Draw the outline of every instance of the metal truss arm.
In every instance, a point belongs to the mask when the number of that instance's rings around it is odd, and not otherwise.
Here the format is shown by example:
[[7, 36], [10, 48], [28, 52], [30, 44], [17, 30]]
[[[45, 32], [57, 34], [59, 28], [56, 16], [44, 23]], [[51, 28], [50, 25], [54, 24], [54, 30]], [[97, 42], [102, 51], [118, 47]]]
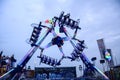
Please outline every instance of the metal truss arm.
[[[24, 57], [22, 60], [21, 58], [21, 60], [18, 64], [16, 68], [12, 69], [6, 73], [2, 76], [1, 75], [0, 80], [7, 80], [7, 79], [11, 80], [15, 80], [16, 79], [12, 79], [17, 73], [21, 72], [24, 67], [30, 59], [34, 53], [35, 53], [38, 48], [37, 46], [33, 46], [27, 53]], [[40, 40], [37, 45], [40, 46], [38, 45], [42, 45], [41, 44], [48, 34], [49, 34], [50, 30], [49, 28], [43, 36], [42, 34], [42, 38], [41, 36]]]

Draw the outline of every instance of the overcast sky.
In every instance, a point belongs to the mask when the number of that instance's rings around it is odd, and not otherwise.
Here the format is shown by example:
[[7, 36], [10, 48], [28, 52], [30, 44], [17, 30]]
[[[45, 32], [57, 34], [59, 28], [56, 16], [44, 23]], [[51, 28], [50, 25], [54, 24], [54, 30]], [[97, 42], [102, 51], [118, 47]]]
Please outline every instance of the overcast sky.
[[[97, 57], [97, 67], [100, 68], [100, 66], [101, 66], [99, 62], [100, 58], [100, 55], [96, 40], [103, 38], [105, 42], [106, 47], [112, 49], [112, 53], [114, 58], [116, 58], [117, 64], [120, 64], [120, 44], [119, 46], [120, 38], [120, 1], [118, 0], [0, 0], [0, 51], [3, 50], [4, 54], [5, 55], [12, 56], [10, 55], [14, 54], [16, 59], [17, 59], [17, 63], [20, 61], [30, 48], [31, 48], [29, 44], [26, 43], [26, 41], [30, 36], [33, 28], [31, 27], [31, 23], [38, 23], [41, 21], [45, 21], [46, 19], [50, 19], [55, 16], [59, 16], [60, 12], [63, 11], [66, 13], [71, 13], [71, 18], [76, 19], [74, 20], [80, 19], [80, 25], [78, 25], [82, 28], [79, 32], [77, 36], [79, 39], [84, 40], [88, 48], [88, 49], [85, 50], [85, 53], [90, 60], [93, 57]], [[55, 46], [54, 46], [44, 51], [45, 54], [58, 59], [62, 56], [61, 55], [57, 47]], [[39, 64], [39, 59], [36, 58], [39, 54], [40, 50], [37, 50], [37, 51], [27, 65], [31, 65], [32, 67], [39, 66]], [[64, 60], [61, 66], [77, 66], [81, 64], [83, 63], [81, 62], [71, 62], [68, 60]], [[70, 55], [72, 47], [71, 47], [69, 42], [65, 42], [64, 49], [66, 55]], [[47, 38], [45, 42], [50, 42], [49, 38]], [[48, 36], [52, 38], [51, 34]], [[42, 64], [41, 66], [47, 66], [43, 64]]]

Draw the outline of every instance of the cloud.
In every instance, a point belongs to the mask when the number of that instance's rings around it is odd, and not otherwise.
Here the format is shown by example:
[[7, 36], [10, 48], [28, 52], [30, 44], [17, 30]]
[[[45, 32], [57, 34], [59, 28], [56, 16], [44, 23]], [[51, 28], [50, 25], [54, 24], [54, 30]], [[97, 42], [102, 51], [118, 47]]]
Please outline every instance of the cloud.
[[[85, 40], [86, 44], [87, 46], [88, 44], [88, 50], [84, 51], [87, 53], [85, 53], [90, 59], [92, 56], [96, 56], [100, 58], [96, 40], [104, 37], [107, 47], [111, 48], [116, 55], [119, 56], [119, 49], [120, 45], [118, 45], [118, 43], [120, 40], [120, 13], [119, 9], [120, 7], [118, 2], [117, 1], [109, 0], [96, 0], [91, 1], [87, 0], [88, 1], [82, 0], [77, 0], [79, 1], [71, 0], [50, 0], [52, 1], [44, 0], [17, 0], [15, 1], [6, 1], [2, 3], [2, 7], [0, 7], [0, 25], [0, 38], [1, 36], [0, 43], [0, 49], [4, 49], [6, 51], [6, 55], [14, 52], [16, 57], [18, 57], [19, 55], [18, 61], [18, 63], [30, 48], [31, 47], [27, 44], [26, 44], [25, 40], [30, 37], [30, 36], [32, 29], [30, 26], [31, 23], [39, 23], [39, 21], [43, 21], [50, 18], [50, 19], [55, 16], [59, 16], [59, 14], [61, 11], [65, 11], [65, 13], [71, 13], [71, 18], [75, 19], [76, 21], [79, 17], [81, 21], [80, 26], [82, 28], [78, 33], [77, 37], [82, 40], [83, 39]], [[35, 57], [39, 55], [39, 49], [34, 56], [33, 56], [38, 64], [39, 63], [37, 58]], [[33, 60], [33, 57], [28, 64], [32, 65], [31, 64]], [[73, 49], [68, 46], [69, 47], [65, 49]], [[53, 52], [53, 50], [48, 51], [51, 52]], [[48, 42], [51, 40], [47, 39]], [[58, 53], [59, 55], [59, 51], [57, 49]], [[52, 57], [52, 55], [54, 54], [50, 53]], [[95, 54], [98, 53], [98, 55]], [[56, 57], [59, 58], [59, 57], [60, 56]]]
[[70, 0], [56, 0], [60, 3], [65, 3], [69, 1]]

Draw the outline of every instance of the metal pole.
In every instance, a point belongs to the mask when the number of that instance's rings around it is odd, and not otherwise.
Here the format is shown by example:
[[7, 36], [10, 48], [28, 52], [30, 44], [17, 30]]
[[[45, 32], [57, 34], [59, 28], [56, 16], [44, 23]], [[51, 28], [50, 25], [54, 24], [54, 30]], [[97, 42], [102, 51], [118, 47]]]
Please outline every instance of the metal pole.
[[103, 64], [102, 62], [103, 72], [105, 72], [104, 62]]

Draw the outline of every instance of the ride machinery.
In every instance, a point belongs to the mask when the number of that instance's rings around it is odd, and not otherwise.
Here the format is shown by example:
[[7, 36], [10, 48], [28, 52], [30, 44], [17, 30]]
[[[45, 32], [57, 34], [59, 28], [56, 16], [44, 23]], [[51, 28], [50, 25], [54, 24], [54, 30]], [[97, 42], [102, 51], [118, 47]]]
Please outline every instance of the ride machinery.
[[[34, 23], [30, 25], [33, 26], [33, 31], [31, 36], [28, 42], [31, 46], [31, 48], [24, 57], [17, 65], [17, 66], [6, 73], [0, 77], [0, 80], [15, 80], [19, 78], [20, 74], [27, 63], [33, 55], [37, 50], [38, 49], [40, 49], [40, 55], [36, 57], [40, 58], [40, 63], [42, 63], [55, 67], [61, 65], [61, 61], [64, 59], [70, 59], [72, 61], [76, 61], [74, 60], [80, 59], [82, 60], [86, 67], [95, 73], [96, 72], [100, 73], [105, 80], [109, 80], [107, 76], [98, 69], [91, 63], [83, 52], [83, 51], [86, 47], [84, 41], [85, 40], [80, 40], [77, 38], [76, 37], [78, 30], [82, 29], [79, 27], [80, 19], [76, 20], [71, 19], [69, 12], [68, 14], [64, 14], [62, 11], [59, 17], [54, 16], [51, 20], [47, 20], [44, 22], [50, 25], [48, 26], [44, 25], [43, 26], [41, 21], [39, 24]], [[59, 61], [56, 59], [43, 54], [43, 51], [48, 48], [52, 46], [56, 44], [62, 54], [62, 56]], [[73, 47], [73, 52], [72, 50], [71, 56], [66, 56], [64, 52], [63, 51], [63, 46], [65, 41], [69, 41]], [[42, 47], [41, 48], [41, 43], [42, 43], [49, 33], [53, 34], [53, 38], [51, 40], [46, 46]], [[62, 33], [66, 36], [64, 37], [59, 36], [55, 30], [56, 26], [58, 28], [59, 32], [60, 33]], [[71, 36], [67, 30], [68, 27], [74, 31], [74, 34], [72, 35]], [[44, 34], [41, 34], [41, 32], [44, 28], [45, 32]]]

